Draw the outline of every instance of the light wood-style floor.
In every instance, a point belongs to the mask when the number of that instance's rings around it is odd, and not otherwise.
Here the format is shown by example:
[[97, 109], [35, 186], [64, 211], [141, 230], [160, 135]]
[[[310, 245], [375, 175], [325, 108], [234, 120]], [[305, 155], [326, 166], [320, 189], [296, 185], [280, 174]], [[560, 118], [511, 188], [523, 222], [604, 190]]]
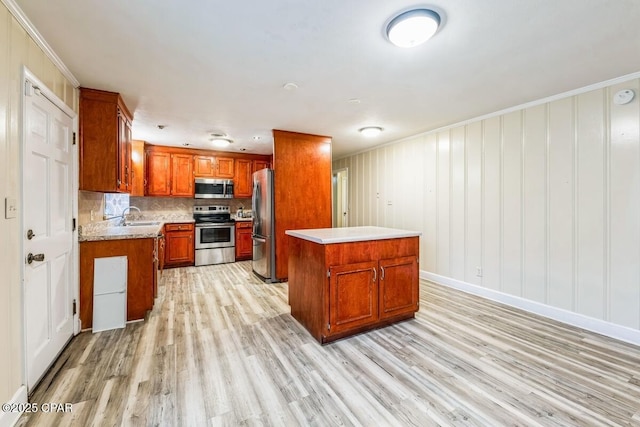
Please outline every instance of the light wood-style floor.
[[34, 393], [31, 402], [73, 403], [73, 413], [23, 416], [18, 425], [137, 426], [235, 426], [239, 425], [320, 426], [334, 425], [391, 426], [467, 425], [478, 426], [589, 426], [640, 425], [640, 348], [560, 324], [469, 295], [426, 282], [421, 283], [421, 309], [415, 319], [321, 347], [288, 313], [287, 284], [263, 284], [250, 274], [250, 261], [225, 265], [165, 270], [156, 307], [145, 322], [129, 324], [126, 329], [76, 336]]

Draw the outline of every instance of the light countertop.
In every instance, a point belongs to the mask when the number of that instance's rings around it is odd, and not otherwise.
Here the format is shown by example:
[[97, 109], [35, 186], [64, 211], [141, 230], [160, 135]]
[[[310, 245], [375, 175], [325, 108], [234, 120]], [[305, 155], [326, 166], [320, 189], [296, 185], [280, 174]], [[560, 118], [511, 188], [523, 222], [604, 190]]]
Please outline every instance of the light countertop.
[[195, 223], [193, 218], [186, 217], [184, 218], [145, 218], [141, 221], [150, 221], [157, 222], [157, 224], [145, 226], [118, 226], [112, 221], [103, 221], [99, 223], [89, 224], [82, 227], [79, 236], [79, 242], [96, 241], [127, 239], [156, 238], [161, 232], [162, 228], [165, 224], [176, 223]]
[[391, 239], [397, 238], [414, 237], [421, 236], [421, 232], [390, 228], [371, 226], [362, 226], [360, 227], [326, 228], [318, 229], [292, 230], [286, 230], [285, 234], [295, 237], [321, 244], [345, 243], [350, 242]]

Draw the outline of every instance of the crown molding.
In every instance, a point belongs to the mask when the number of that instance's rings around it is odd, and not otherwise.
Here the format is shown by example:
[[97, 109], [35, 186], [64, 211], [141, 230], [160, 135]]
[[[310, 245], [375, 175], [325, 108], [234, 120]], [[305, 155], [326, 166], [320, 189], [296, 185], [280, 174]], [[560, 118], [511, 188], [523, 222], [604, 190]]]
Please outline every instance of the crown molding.
[[60, 71], [69, 82], [76, 88], [80, 86], [79, 82], [38, 31], [20, 7], [16, 4], [14, 0], [0, 0], [7, 8], [11, 14], [25, 30], [46, 55]]

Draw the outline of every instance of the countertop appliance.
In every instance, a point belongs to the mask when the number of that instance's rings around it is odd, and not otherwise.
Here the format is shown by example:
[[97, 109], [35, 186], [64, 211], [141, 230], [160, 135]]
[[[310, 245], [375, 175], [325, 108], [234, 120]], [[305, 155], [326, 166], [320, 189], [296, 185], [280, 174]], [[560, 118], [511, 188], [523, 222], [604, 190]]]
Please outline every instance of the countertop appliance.
[[253, 251], [252, 266], [253, 272], [266, 282], [276, 282], [275, 256], [274, 215], [274, 175], [272, 169], [262, 169], [253, 173], [252, 179], [253, 185], [252, 202], [253, 224], [252, 236], [253, 246]]
[[223, 179], [195, 178], [194, 184], [195, 184], [194, 198], [199, 199], [228, 198], [234, 198], [234, 187], [233, 180]]
[[193, 217], [195, 221], [195, 266], [217, 264], [235, 262], [235, 221], [231, 219], [229, 206], [212, 205], [210, 206], [195, 206], [193, 212]]

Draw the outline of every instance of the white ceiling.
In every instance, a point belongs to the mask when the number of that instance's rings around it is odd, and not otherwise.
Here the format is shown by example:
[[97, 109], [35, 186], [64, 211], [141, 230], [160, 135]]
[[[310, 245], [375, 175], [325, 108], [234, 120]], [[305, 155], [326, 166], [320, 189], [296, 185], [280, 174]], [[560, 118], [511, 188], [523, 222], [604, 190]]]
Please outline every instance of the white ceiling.
[[[404, 50], [391, 45], [383, 35], [387, 20], [417, 3], [397, 0], [198, 0], [185, 1], [173, 0], [14, 0], [83, 86], [120, 92], [134, 115], [133, 137], [156, 144], [210, 148], [209, 133], [222, 131], [235, 141], [229, 150], [271, 154], [271, 129], [278, 129], [333, 136], [333, 158], [489, 113], [640, 70], [640, 0], [438, 0], [425, 4], [440, 12], [444, 21], [438, 33], [426, 45]], [[377, 139], [366, 139], [356, 130], [369, 124], [385, 128]], [[282, 87], [288, 81], [299, 87], [289, 92]], [[348, 102], [359, 98], [360, 104]]]

